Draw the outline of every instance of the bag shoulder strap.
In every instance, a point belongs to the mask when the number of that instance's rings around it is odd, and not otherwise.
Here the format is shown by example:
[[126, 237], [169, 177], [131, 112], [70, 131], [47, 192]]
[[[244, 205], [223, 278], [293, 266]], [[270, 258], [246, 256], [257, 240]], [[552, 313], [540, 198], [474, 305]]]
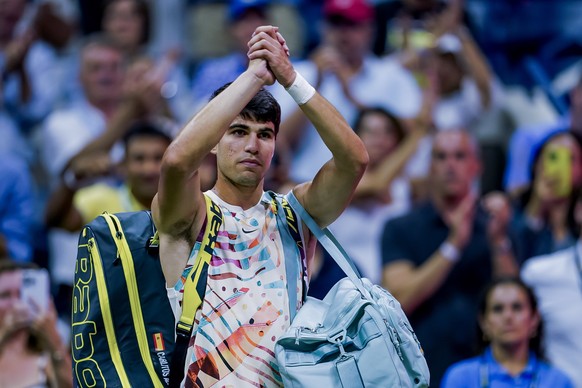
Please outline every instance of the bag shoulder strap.
[[215, 203], [205, 194], [207, 220], [203, 239], [192, 269], [185, 281], [182, 305], [182, 312], [179, 321], [176, 326], [176, 342], [170, 368], [170, 387], [179, 387], [183, 378], [185, 358], [189, 342], [193, 327], [194, 319], [197, 310], [201, 305], [204, 298], [207, 281], [207, 273], [209, 264], [211, 260], [219, 229], [223, 221], [223, 216], [220, 207]]
[[[299, 276], [298, 272], [298, 268], [302, 269], [301, 277], [303, 286], [302, 289], [302, 300], [306, 299], [308, 283], [306, 277], [306, 269], [304, 263], [306, 255], [299, 229], [300, 225], [296, 214], [284, 198], [278, 199], [276, 193], [268, 190], [268, 194], [272, 197], [272, 202], [276, 210], [276, 219], [283, 243], [283, 247], [285, 260], [285, 266], [288, 282], [289, 284], [289, 279], [295, 279]], [[290, 287], [287, 283], [287, 289], [289, 300], [289, 310], [291, 321], [292, 321], [297, 311], [297, 294], [294, 287]], [[296, 261], [290, 259], [297, 257], [295, 246], [299, 249], [299, 266]]]
[[[106, 339], [110, 353], [112, 362], [119, 379], [122, 385], [129, 384], [129, 378], [125, 369], [118, 344], [118, 339], [116, 338], [114, 324], [110, 306], [111, 306], [105, 278], [105, 271], [103, 263], [96, 239], [93, 234], [87, 241], [89, 253], [95, 274], [95, 283], [105, 331]], [[110, 228], [113, 228], [109, 221], [107, 225], [114, 241], [116, 238], [116, 232]], [[85, 226], [82, 233], [82, 238], [87, 238], [87, 233], [90, 228]], [[109, 213], [104, 213], [103, 217], [107, 220], [109, 219]]]
[[324, 247], [333, 259], [354, 284], [363, 295], [369, 296], [369, 292], [365, 288], [361, 279], [361, 276], [347, 253], [328, 228], [321, 229], [299, 202], [292, 191], [288, 196], [290, 205], [306, 224], [322, 246]]

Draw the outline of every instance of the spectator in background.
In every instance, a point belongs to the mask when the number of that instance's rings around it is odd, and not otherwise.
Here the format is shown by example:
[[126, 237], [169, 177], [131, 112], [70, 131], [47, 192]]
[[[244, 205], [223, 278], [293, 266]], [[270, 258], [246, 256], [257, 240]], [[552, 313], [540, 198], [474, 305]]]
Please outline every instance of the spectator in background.
[[[333, 104], [348, 122], [354, 122], [357, 112], [364, 107], [381, 107], [389, 111], [399, 118], [412, 118], [419, 112], [421, 103], [420, 91], [412, 75], [395, 62], [374, 57], [371, 53], [373, 7], [364, 0], [326, 0], [324, 7], [324, 17], [323, 40], [321, 46], [315, 49], [310, 59], [295, 64], [298, 71], [328, 100]], [[311, 180], [316, 172], [331, 156], [315, 130], [282, 87], [277, 86], [272, 89], [282, 108], [282, 124], [278, 142], [291, 151], [290, 179], [295, 182]]]
[[18, 263], [2, 258], [0, 262], [0, 387], [73, 387], [70, 353], [67, 345], [63, 343], [57, 329], [57, 315], [51, 299], [46, 306], [38, 306], [28, 300], [22, 300], [21, 293], [24, 270], [34, 268], [34, 266]]
[[[97, 152], [94, 159], [96, 167], [100, 161], [118, 163], [123, 157], [123, 146], [117, 142], [133, 120], [163, 113], [168, 110], [159, 92], [162, 78], [157, 78], [157, 72], [148, 61], [138, 61], [126, 70], [123, 63], [123, 54], [116, 45], [104, 36], [96, 36], [89, 39], [80, 52], [80, 78], [84, 96], [67, 107], [53, 112], [45, 121], [42, 130], [42, 157], [49, 181], [54, 186], [47, 189], [52, 192], [65, 179], [75, 179], [74, 172], [68, 169], [74, 162], [75, 157]], [[74, 263], [77, 247], [78, 235], [58, 228], [51, 228], [48, 234], [49, 262], [53, 281], [58, 285], [57, 301], [64, 305], [56, 305], [63, 319], [69, 319], [70, 315], [69, 311], [71, 284], [74, 277]], [[103, 178], [119, 183], [119, 177], [109, 175]], [[102, 153], [111, 148], [111, 155]]]
[[131, 60], [146, 54], [149, 41], [151, 28], [150, 23], [150, 13], [148, 1], [143, 0], [110, 0], [106, 2], [102, 24], [103, 31], [111, 40], [117, 44], [119, 49], [123, 52], [127, 60]]
[[[123, 171], [124, 183], [120, 186], [115, 186], [105, 183], [96, 183], [83, 188], [71, 185], [62, 184], [52, 195], [47, 206], [47, 225], [61, 228], [74, 232], [80, 231], [82, 227], [105, 211], [112, 213], [150, 209], [153, 198], [157, 191], [162, 157], [172, 138], [154, 123], [139, 122], [127, 128], [124, 138], [125, 147], [124, 158], [121, 167]], [[90, 181], [97, 177], [111, 175], [115, 168], [111, 163], [107, 151], [104, 158], [99, 158], [93, 153], [88, 153], [75, 159], [71, 166], [71, 170], [78, 178], [77, 182]]]
[[59, 53], [69, 48], [74, 37], [77, 23], [76, 19], [77, 15], [77, 4], [68, 1], [58, 0], [37, 0], [32, 2], [35, 8], [32, 20], [39, 38], [56, 49]]
[[259, 26], [267, 24], [267, 11], [270, 0], [231, 0], [228, 10], [227, 28], [232, 38], [232, 53], [223, 57], [205, 60], [199, 65], [193, 79], [192, 87], [196, 107], [204, 106], [212, 93], [221, 86], [236, 79], [248, 67], [247, 44], [255, 29]]
[[555, 123], [547, 125], [528, 126], [516, 129], [510, 140], [508, 155], [508, 165], [505, 172], [505, 190], [513, 196], [517, 197], [530, 185], [532, 177], [528, 168], [531, 164], [534, 156], [535, 146], [541, 142], [544, 138], [555, 132], [566, 130], [570, 130], [578, 134], [582, 135], [582, 73], [578, 81], [570, 93], [570, 112], [565, 116], [558, 119]]
[[0, 153], [15, 154], [24, 158], [29, 162], [33, 162], [34, 156], [28, 137], [33, 128], [50, 112], [61, 93], [60, 84], [57, 68], [57, 56], [53, 47], [39, 39], [39, 25], [44, 21], [40, 16], [32, 23], [26, 23], [24, 16], [26, 10], [29, 5], [26, 0], [5, 0], [0, 3], [0, 73], [3, 77], [0, 81], [0, 134], [3, 140], [0, 144]]
[[484, 117], [485, 113], [500, 108], [502, 100], [502, 92], [501, 85], [497, 82], [482, 53], [470, 35], [467, 29], [460, 25], [458, 25], [437, 39], [433, 53], [437, 76], [439, 98], [434, 108], [433, 117], [435, 127], [439, 130], [463, 127], [472, 130]]
[[17, 157], [0, 153], [0, 196], [0, 257], [8, 256], [17, 261], [31, 261], [33, 257], [32, 234], [34, 215], [33, 182], [27, 164]]
[[482, 354], [476, 357], [456, 363], [448, 369], [441, 385], [442, 388], [474, 388], [495, 386], [514, 387], [533, 386], [559, 388], [574, 388], [573, 384], [562, 371], [544, 362], [540, 344], [541, 335], [538, 330], [540, 326], [540, 316], [534, 294], [519, 278], [498, 278], [488, 285], [479, 304], [479, 335]]
[[[408, 211], [411, 204], [411, 188], [408, 180], [404, 175], [404, 168], [422, 140], [427, 136], [431, 127], [429, 118], [432, 102], [427, 93], [421, 113], [408, 132], [398, 118], [381, 108], [365, 108], [360, 111], [353, 127], [365, 145], [369, 156], [369, 165], [355, 191], [350, 204], [330, 228], [359, 268], [362, 274], [376, 284], [382, 284], [382, 259], [380, 251], [380, 239], [383, 227], [387, 221]], [[354, 230], [362, 231], [356, 239], [354, 236]]]
[[[163, 81], [158, 87], [157, 92], [165, 99], [169, 109], [168, 114], [182, 122], [188, 119], [191, 113], [191, 100], [188, 88], [189, 83], [180, 60], [182, 53], [175, 47], [153, 55], [149, 45], [152, 31], [150, 6], [147, 0], [108, 0], [103, 4], [104, 10], [101, 22], [102, 30], [100, 34], [120, 51], [124, 64], [131, 64], [137, 62], [149, 62], [155, 69], [150, 76]], [[69, 87], [69, 100], [72, 102], [83, 97], [84, 91], [84, 85], [79, 85], [76, 79], [71, 79]], [[71, 69], [71, 73], [76, 73], [82, 65], [78, 63], [80, 55], [71, 59]]]
[[582, 333], [579, 326], [582, 321], [582, 232], [582, 191], [578, 191], [572, 211], [578, 230], [576, 244], [566, 249], [527, 260], [522, 269], [521, 274], [523, 279], [533, 290], [539, 302], [539, 308], [544, 324], [543, 330], [544, 338], [543, 344], [547, 358], [552, 364], [566, 372], [578, 388], [582, 386], [582, 372], [580, 361], [582, 357]]
[[[146, 55], [150, 29], [149, 18], [149, 10], [147, 2], [143, 0], [109, 0], [105, 1], [94, 1], [103, 8], [103, 16], [100, 20], [102, 32], [88, 36], [89, 41], [97, 36], [102, 36], [107, 41], [107, 45], [113, 46], [121, 56], [123, 62], [127, 63]], [[68, 88], [68, 102], [73, 103], [79, 99], [85, 98], [86, 80], [77, 78], [82, 71], [83, 63], [83, 53], [86, 43], [81, 48], [81, 52], [75, 51], [70, 59], [70, 76]]]
[[[122, 52], [112, 41], [103, 36], [95, 36], [86, 42], [80, 53], [80, 61], [79, 78], [82, 86], [83, 98], [73, 101], [70, 106], [55, 111], [44, 121], [42, 130], [43, 146], [42, 153], [44, 165], [49, 175], [53, 178], [58, 178], [65, 168], [70, 158], [82, 149], [86, 144], [104, 131], [108, 122], [115, 114], [122, 102], [122, 88], [125, 71]], [[118, 150], [118, 157], [122, 154]]]
[[178, 121], [183, 122], [190, 118], [191, 114], [192, 99], [190, 98], [189, 83], [183, 65], [180, 61], [181, 53], [177, 47], [166, 49], [154, 57], [150, 45], [151, 31], [153, 31], [151, 24], [151, 14], [149, 1], [143, 0], [110, 0], [105, 4], [104, 16], [102, 22], [103, 33], [111, 39], [121, 50], [127, 62], [131, 62], [137, 59], [149, 58], [156, 68], [158, 73], [154, 76], [164, 80], [158, 91], [167, 101], [171, 113]]
[[507, 227], [509, 220], [509, 204], [500, 198], [491, 196], [479, 201], [472, 188], [481, 170], [476, 141], [467, 131], [453, 130], [436, 133], [433, 144], [429, 182], [431, 188], [429, 200], [402, 216], [387, 222], [382, 235], [383, 285], [399, 300], [411, 323], [422, 345], [431, 373], [431, 386], [438, 386], [445, 370], [452, 363], [472, 355], [471, 345], [474, 341], [473, 323], [477, 314], [476, 309], [479, 292], [495, 276], [517, 273], [517, 266], [508, 242]]
[[411, 52], [426, 49], [432, 46], [434, 42], [434, 37], [432, 29], [436, 24], [445, 27], [457, 17], [457, 13], [462, 13], [463, 22], [467, 22], [467, 16], [463, 11], [463, 1], [457, 0], [448, 1], [436, 0], [398, 0], [396, 1], [378, 1], [375, 7], [376, 13], [375, 21], [376, 31], [373, 49], [377, 55], [383, 55], [387, 53], [407, 51]]
[[582, 186], [582, 139], [573, 132], [561, 131], [552, 134], [542, 141], [536, 147], [535, 155], [530, 167], [532, 178], [532, 184], [519, 197], [515, 202], [514, 211], [514, 216], [511, 223], [511, 231], [515, 245], [514, 250], [518, 263], [522, 263], [531, 257], [554, 252], [571, 246], [575, 244], [577, 234], [572, 212], [571, 212], [575, 189]]
[[[459, 22], [452, 23], [448, 18], [445, 26], [435, 25], [432, 29], [432, 43], [430, 47], [419, 51], [412, 50], [399, 54], [404, 66], [413, 71], [423, 88], [428, 86], [430, 77], [434, 77], [436, 97], [432, 112], [432, 121], [437, 131], [464, 128], [476, 134], [480, 139], [485, 138], [499, 145], [505, 144], [504, 131], [499, 128], [499, 119], [502, 109], [503, 95], [502, 88], [489, 66], [486, 59], [466, 28]], [[425, 178], [427, 173], [430, 157], [430, 140], [422, 144], [409, 167], [409, 175], [414, 178]], [[498, 176], [502, 173], [493, 172]]]
[[[349, 205], [333, 224], [329, 227], [359, 269], [360, 274], [375, 284], [382, 284], [382, 258], [380, 250], [381, 234], [386, 221], [407, 212], [411, 204], [410, 186], [408, 180], [402, 175], [403, 169], [408, 160], [414, 153], [420, 141], [427, 133], [428, 125], [422, 125], [420, 120], [407, 133], [401, 121], [382, 108], [366, 108], [360, 111], [353, 127], [364, 143], [369, 156], [369, 164], [356, 189]], [[325, 249], [317, 249], [310, 281], [309, 296], [323, 298], [335, 283], [346, 275]]]
[[[463, 128], [476, 133], [479, 139], [486, 139], [500, 154], [506, 142], [505, 132], [501, 126], [503, 94], [501, 85], [497, 80], [485, 57], [473, 39], [464, 21], [464, 1], [458, 0], [448, 2], [408, 0], [377, 5], [378, 12], [386, 14], [390, 8], [395, 18], [389, 29], [395, 51], [391, 56], [398, 59], [402, 65], [413, 72], [422, 88], [427, 87], [429, 78], [435, 74], [437, 99], [433, 106], [432, 119], [435, 129], [440, 130]], [[426, 177], [430, 162], [430, 140], [422, 142], [407, 169], [407, 174], [415, 183], [415, 193], [424, 191], [422, 182]], [[486, 183], [502, 174], [501, 168], [488, 162], [484, 170]]]

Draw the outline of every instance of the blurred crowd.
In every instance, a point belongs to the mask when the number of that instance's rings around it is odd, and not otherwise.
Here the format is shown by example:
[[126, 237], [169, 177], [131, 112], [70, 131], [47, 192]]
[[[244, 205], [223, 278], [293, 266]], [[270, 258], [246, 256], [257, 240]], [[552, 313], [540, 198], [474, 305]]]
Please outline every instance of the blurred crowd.
[[[553, 8], [543, 1], [409, 0], [233, 0], [0, 0], [0, 295], [0, 387], [7, 381], [2, 373], [14, 365], [4, 349], [30, 348], [29, 336], [35, 338], [34, 353], [51, 357], [24, 358], [39, 373], [22, 377], [41, 381], [62, 379], [67, 342], [78, 235], [83, 226], [102, 213], [148, 209], [156, 192], [163, 152], [189, 118], [202, 108], [212, 92], [247, 69], [247, 43], [257, 26], [268, 24], [278, 25], [289, 46], [296, 70], [340, 111], [366, 145], [371, 160], [348, 208], [330, 228], [355, 262], [362, 275], [386, 288], [400, 301], [425, 351], [433, 384], [454, 387], [487, 364], [489, 379], [538, 379], [538, 386], [582, 386], [582, 241], [582, 69], [579, 31], [572, 33], [566, 20], [582, 20], [582, 5]], [[281, 104], [282, 118], [275, 157], [265, 187], [285, 193], [293, 184], [309, 180], [331, 156], [313, 127], [283, 88], [276, 84], [270, 90]], [[12, 275], [32, 266], [49, 269], [54, 303], [28, 327], [16, 320], [19, 278]], [[343, 274], [324, 250], [319, 250], [312, 274], [310, 295], [322, 297]], [[524, 16], [522, 36], [534, 30], [529, 26], [557, 14], [564, 16], [564, 30], [554, 30], [556, 20], [541, 29], [546, 35], [522, 37], [501, 23]], [[210, 155], [201, 172], [204, 188], [211, 189], [215, 178], [215, 162]], [[472, 363], [455, 364], [488, 349]], [[531, 351], [544, 362], [532, 362]], [[38, 324], [52, 329], [38, 332]]]

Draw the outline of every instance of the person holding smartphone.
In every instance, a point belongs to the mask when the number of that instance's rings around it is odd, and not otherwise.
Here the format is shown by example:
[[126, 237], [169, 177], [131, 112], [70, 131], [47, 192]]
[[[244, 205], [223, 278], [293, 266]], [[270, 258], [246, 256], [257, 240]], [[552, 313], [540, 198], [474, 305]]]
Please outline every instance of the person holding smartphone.
[[31, 264], [20, 263], [4, 258], [0, 258], [0, 387], [73, 387], [70, 355], [67, 347], [62, 341], [57, 328], [57, 315], [49, 291], [49, 280], [46, 270], [37, 268]]
[[573, 245], [576, 240], [576, 230], [571, 208], [574, 201], [573, 192], [582, 185], [582, 138], [572, 131], [560, 131], [554, 133], [539, 143], [533, 158], [530, 169], [532, 183], [524, 193], [518, 198], [513, 207], [514, 215], [510, 229], [516, 245], [514, 249], [518, 262], [522, 263], [531, 257], [555, 252]]

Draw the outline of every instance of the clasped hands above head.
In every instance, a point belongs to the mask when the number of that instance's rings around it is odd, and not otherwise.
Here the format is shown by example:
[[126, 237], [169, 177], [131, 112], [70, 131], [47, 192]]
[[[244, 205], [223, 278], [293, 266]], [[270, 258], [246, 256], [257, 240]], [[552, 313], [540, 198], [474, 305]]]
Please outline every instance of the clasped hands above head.
[[[267, 25], [258, 27], [254, 32], [248, 44], [249, 49], [247, 56], [251, 62], [249, 68], [253, 67], [256, 60], [265, 60], [267, 65], [266, 68], [272, 75], [275, 79], [266, 79], [266, 84], [272, 84], [276, 79], [282, 86], [287, 87], [291, 85], [295, 78], [295, 72], [293, 67], [289, 58], [290, 52], [285, 40], [279, 31], [279, 27]], [[261, 67], [257, 67], [260, 72]]]

